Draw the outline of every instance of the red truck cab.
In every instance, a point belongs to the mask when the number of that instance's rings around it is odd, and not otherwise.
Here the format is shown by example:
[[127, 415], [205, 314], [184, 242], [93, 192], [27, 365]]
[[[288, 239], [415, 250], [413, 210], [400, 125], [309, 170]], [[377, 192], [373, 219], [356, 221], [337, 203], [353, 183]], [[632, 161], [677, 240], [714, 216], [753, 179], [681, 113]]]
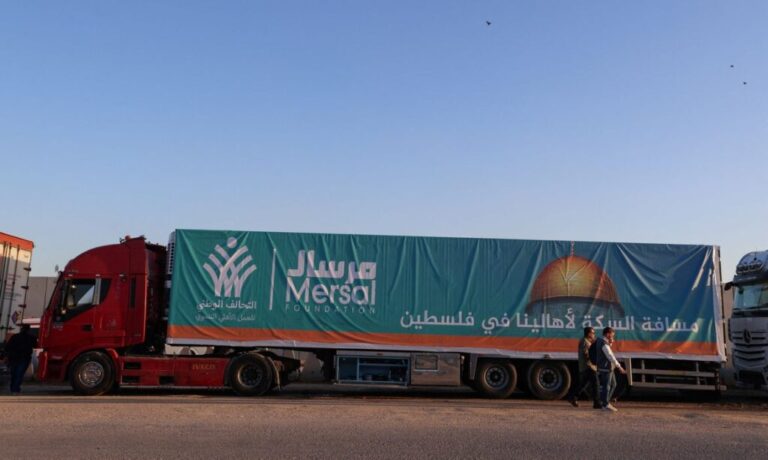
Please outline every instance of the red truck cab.
[[70, 364], [79, 356], [88, 351], [101, 350], [116, 360], [119, 355], [133, 347], [150, 349], [162, 342], [162, 311], [164, 300], [163, 280], [164, 276], [165, 248], [157, 245], [147, 244], [143, 238], [127, 238], [120, 243], [94, 248], [83, 253], [71, 260], [60, 275], [52, 298], [42, 317], [40, 332], [40, 345], [44, 350], [41, 356], [38, 376], [43, 380], [64, 380], [69, 377]]
[[70, 261], [60, 275], [53, 296], [41, 319], [39, 345], [43, 350], [39, 357], [38, 377], [41, 381], [56, 382], [69, 381], [75, 391], [81, 394], [96, 395], [108, 392], [117, 386], [140, 388], [232, 388], [241, 395], [263, 394], [287, 379], [287, 375], [299, 367], [301, 362], [260, 349], [227, 349], [200, 356], [165, 354], [165, 335], [167, 326], [166, 247], [146, 242], [143, 237], [135, 238], [126, 237], [118, 244], [102, 246], [86, 251]]

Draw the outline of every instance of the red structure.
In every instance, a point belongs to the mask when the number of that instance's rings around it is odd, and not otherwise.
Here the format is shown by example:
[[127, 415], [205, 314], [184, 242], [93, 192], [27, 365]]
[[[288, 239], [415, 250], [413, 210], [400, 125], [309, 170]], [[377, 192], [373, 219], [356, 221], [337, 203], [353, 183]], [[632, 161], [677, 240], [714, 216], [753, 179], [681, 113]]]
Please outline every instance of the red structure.
[[[233, 363], [247, 360], [237, 356], [231, 356], [223, 349], [221, 355], [191, 356], [163, 355], [165, 326], [165, 247], [146, 243], [144, 238], [127, 238], [123, 243], [92, 249], [81, 254], [67, 264], [58, 283], [59, 287], [41, 321], [40, 344], [43, 349], [37, 374], [41, 380], [56, 381], [69, 380], [77, 392], [88, 394], [100, 394], [108, 391], [116, 384], [125, 387], [200, 387], [213, 388], [231, 386], [226, 375]], [[267, 391], [274, 383], [279, 383], [279, 374], [298, 366], [291, 361], [265, 352], [252, 359], [268, 365], [242, 373], [241, 393]]]

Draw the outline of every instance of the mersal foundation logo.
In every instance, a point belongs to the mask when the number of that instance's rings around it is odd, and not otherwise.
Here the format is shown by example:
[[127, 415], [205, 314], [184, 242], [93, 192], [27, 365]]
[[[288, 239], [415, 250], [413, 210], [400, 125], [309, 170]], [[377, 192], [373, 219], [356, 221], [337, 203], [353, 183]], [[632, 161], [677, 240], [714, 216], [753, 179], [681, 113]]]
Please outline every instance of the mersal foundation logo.
[[315, 250], [299, 250], [296, 268], [291, 268], [287, 270], [286, 304], [294, 304], [298, 307], [298, 302], [304, 305], [312, 304], [316, 306], [323, 305], [342, 305], [374, 306], [376, 302], [376, 262], [367, 261], [358, 263], [354, 261], [339, 261], [329, 260], [315, 261]]
[[[257, 268], [253, 261], [252, 256], [248, 254], [248, 247], [244, 245], [238, 248], [230, 255], [227, 250], [217, 244], [212, 252], [208, 257], [211, 264], [207, 262], [203, 264], [203, 267], [210, 277], [213, 283], [215, 296], [220, 297], [229, 297], [240, 298], [243, 285], [248, 278]], [[230, 237], [227, 241], [226, 245], [230, 250], [234, 250], [238, 243], [236, 238]]]

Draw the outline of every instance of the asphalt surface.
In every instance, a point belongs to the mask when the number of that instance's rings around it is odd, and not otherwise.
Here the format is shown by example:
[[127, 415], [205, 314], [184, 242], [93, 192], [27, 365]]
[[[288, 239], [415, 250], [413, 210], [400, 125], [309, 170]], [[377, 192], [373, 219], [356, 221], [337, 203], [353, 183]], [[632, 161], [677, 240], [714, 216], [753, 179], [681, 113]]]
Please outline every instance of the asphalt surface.
[[768, 458], [768, 396], [729, 396], [717, 402], [682, 401], [675, 392], [638, 395], [618, 403], [619, 413], [595, 412], [587, 402], [575, 409], [562, 401], [546, 402], [529, 399], [521, 395], [502, 401], [485, 399], [467, 391], [418, 391], [378, 390], [306, 385], [287, 387], [282, 393], [256, 398], [241, 398], [225, 392], [197, 392], [135, 391], [100, 397], [74, 396], [67, 387], [27, 386], [21, 396], [0, 395], [0, 458], [213, 458], [230, 457], [267, 458], [388, 458], [406, 457], [447, 458], [588, 458], [592, 457], [637, 458]]

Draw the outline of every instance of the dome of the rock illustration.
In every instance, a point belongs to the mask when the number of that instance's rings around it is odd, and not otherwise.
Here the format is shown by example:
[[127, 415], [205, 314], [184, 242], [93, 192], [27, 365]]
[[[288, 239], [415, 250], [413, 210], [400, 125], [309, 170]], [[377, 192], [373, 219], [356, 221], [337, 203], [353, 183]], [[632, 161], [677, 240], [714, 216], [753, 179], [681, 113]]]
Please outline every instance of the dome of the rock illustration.
[[549, 304], [560, 304], [565, 302], [583, 305], [587, 304], [600, 307], [601, 309], [612, 310], [615, 314], [623, 316], [623, 310], [613, 282], [602, 268], [595, 263], [583, 257], [575, 255], [570, 255], [555, 260], [547, 265], [539, 274], [533, 285], [530, 295], [528, 308], [529, 312], [533, 307]]

